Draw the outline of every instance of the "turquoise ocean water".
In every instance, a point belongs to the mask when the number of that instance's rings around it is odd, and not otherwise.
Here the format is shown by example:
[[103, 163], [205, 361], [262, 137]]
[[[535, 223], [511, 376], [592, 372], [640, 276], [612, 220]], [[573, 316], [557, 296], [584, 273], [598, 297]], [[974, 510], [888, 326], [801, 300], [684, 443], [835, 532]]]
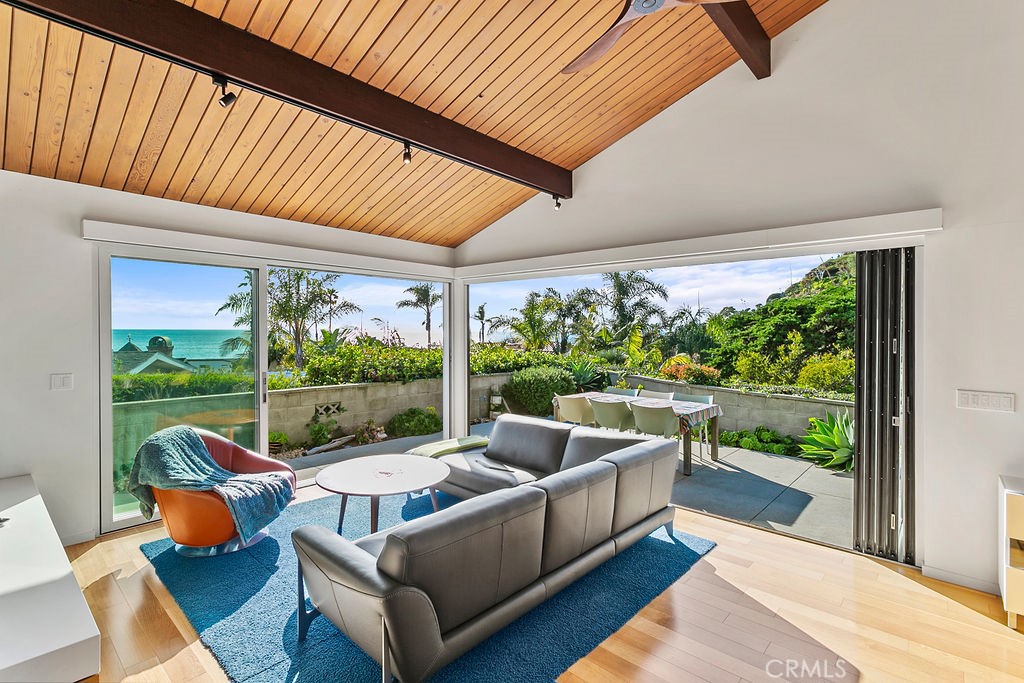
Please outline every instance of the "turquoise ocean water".
[[129, 339], [142, 350], [146, 350], [149, 340], [155, 336], [165, 336], [170, 338], [174, 346], [173, 356], [177, 358], [212, 359], [226, 357], [221, 353], [220, 346], [225, 339], [250, 334], [247, 330], [230, 329], [226, 330], [179, 330], [157, 329], [146, 330], [132, 329], [113, 329], [112, 334], [112, 349], [116, 350], [122, 347]]

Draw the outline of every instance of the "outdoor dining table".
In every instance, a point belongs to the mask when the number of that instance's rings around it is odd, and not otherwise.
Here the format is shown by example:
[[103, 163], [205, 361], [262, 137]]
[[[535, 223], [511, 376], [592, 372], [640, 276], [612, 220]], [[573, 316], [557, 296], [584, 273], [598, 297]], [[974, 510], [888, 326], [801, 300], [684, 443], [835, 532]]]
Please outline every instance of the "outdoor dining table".
[[[679, 419], [680, 432], [683, 445], [683, 474], [689, 476], [692, 470], [692, 449], [691, 432], [707, 420], [711, 455], [712, 462], [718, 460], [718, 447], [719, 417], [724, 413], [719, 405], [645, 397], [639, 397], [591, 391], [563, 396], [566, 398], [586, 398], [592, 402], [620, 402], [654, 408], [663, 407], [671, 407]], [[558, 404], [558, 396], [553, 399], [555, 420], [560, 420]]]

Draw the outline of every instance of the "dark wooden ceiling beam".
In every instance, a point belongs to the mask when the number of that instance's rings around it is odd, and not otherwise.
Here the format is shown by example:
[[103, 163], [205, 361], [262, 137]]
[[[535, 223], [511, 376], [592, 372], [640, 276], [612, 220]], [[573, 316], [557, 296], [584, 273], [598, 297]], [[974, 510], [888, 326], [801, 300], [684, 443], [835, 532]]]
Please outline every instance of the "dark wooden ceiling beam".
[[[6, 4], [207, 74], [226, 76], [229, 82], [257, 92], [428, 151], [549, 194], [567, 198], [572, 196], [572, 172], [437, 114], [173, 0], [0, 0]], [[396, 164], [401, 165], [400, 147], [396, 151]]]
[[721, 31], [753, 73], [758, 80], [771, 76], [771, 51], [770, 38], [746, 0], [736, 0], [731, 2], [702, 4], [703, 9]]

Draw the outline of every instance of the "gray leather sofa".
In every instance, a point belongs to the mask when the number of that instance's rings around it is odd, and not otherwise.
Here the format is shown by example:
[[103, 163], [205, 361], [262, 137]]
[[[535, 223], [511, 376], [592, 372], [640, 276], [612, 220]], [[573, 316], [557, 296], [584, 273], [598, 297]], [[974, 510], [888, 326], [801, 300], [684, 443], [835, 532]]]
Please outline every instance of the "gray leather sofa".
[[[588, 430], [578, 437], [576, 456], [607, 451], [592, 460], [525, 484], [485, 493], [428, 516], [352, 542], [323, 527], [308, 526], [297, 529], [291, 537], [299, 559], [299, 639], [303, 639], [312, 619], [322, 613], [382, 666], [385, 682], [394, 674], [404, 682], [422, 680], [566, 586], [661, 526], [672, 531], [673, 510], [668, 504], [678, 456], [677, 442], [659, 439], [629, 445], [609, 434], [596, 436]], [[305, 586], [316, 609], [305, 611]], [[558, 428], [567, 447], [573, 433]]]
[[652, 439], [648, 436], [572, 425], [533, 417], [505, 414], [496, 419], [487, 447], [443, 456], [438, 459], [449, 465], [451, 472], [446, 480], [437, 485], [437, 489], [460, 498], [467, 498], [497, 490], [535, 481], [559, 471], [563, 471], [594, 460], [610, 452]]

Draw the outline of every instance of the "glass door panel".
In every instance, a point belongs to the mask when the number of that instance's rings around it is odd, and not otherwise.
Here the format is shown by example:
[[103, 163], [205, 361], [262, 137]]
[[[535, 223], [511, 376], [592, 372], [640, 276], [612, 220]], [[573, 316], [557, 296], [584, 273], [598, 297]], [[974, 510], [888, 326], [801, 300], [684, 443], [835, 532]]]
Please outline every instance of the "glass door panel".
[[184, 424], [216, 432], [245, 447], [257, 451], [260, 441], [257, 371], [257, 323], [253, 315], [258, 271], [254, 269], [118, 257], [110, 257], [110, 434], [111, 470], [103, 475], [111, 481], [103, 504], [110, 507], [103, 516], [105, 531], [143, 522], [136, 499], [127, 491], [128, 479], [137, 449], [148, 436], [165, 427]]

